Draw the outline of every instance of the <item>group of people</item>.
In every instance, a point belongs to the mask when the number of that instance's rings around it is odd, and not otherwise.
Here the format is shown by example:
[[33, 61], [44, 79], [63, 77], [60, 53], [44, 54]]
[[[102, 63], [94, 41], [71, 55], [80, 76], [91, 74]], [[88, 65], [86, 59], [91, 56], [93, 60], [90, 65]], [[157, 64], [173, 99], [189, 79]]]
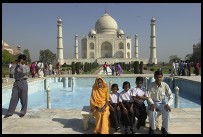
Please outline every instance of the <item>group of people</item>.
[[[28, 78], [30, 74], [32, 77], [33, 78], [39, 77], [37, 78], [46, 77], [48, 75], [61, 75], [61, 67], [59, 63], [58, 62], [55, 66], [55, 68], [50, 61], [50, 63], [44, 63], [40, 61], [35, 61], [37, 62], [33, 62], [30, 64], [31, 65], [24, 63], [30, 67], [30, 73], [29, 71]], [[13, 73], [12, 75], [11, 70], [14, 66], [15, 68], [15, 65], [17, 62], [12, 63], [12, 61], [9, 65], [9, 74], [10, 76], [8, 77], [13, 78]]]
[[[109, 134], [110, 127], [115, 128], [115, 131], [118, 131], [120, 128], [121, 123], [124, 127], [125, 134], [129, 134], [131, 132], [133, 135], [135, 132], [135, 123], [136, 121], [135, 116], [138, 120], [136, 127], [139, 130], [141, 126], [145, 126], [145, 122], [148, 114], [149, 118], [150, 126], [149, 130], [149, 134], [154, 134], [154, 130], [156, 129], [155, 122], [157, 115], [158, 111], [162, 113], [163, 122], [162, 123], [162, 128], [161, 130], [163, 134], [168, 134], [169, 123], [170, 117], [169, 113], [171, 110], [170, 106], [171, 106], [174, 98], [171, 91], [169, 87], [166, 83], [162, 81], [163, 75], [161, 71], [156, 71], [154, 74], [155, 82], [149, 83], [147, 90], [142, 86], [143, 82], [143, 77], [136, 77], [136, 86], [133, 88], [131, 88], [130, 82], [126, 81], [123, 83], [122, 88], [123, 89], [119, 94], [118, 89], [118, 84], [112, 84], [111, 89], [111, 93], [108, 92], [108, 84], [104, 81], [102, 77], [97, 77], [93, 86], [91, 95], [90, 100], [90, 110], [93, 114], [96, 119], [96, 126], [94, 132], [98, 134]], [[144, 103], [146, 99], [148, 106], [147, 108]], [[166, 96], [168, 97], [168, 102], [165, 101]]]
[[[117, 74], [115, 75], [120, 76], [123, 72], [123, 70], [121, 66], [119, 65], [121, 64], [117, 64], [116, 66], [113, 64], [112, 63], [110, 67], [112, 74], [113, 75]], [[103, 73], [108, 75], [107, 67], [110, 66], [105, 62], [103, 65]]]
[[36, 61], [38, 62], [32, 62], [31, 67], [30, 65], [31, 75], [32, 73], [32, 78], [35, 78], [36, 76], [40, 78], [40, 77], [44, 77], [48, 75], [60, 75], [60, 65], [58, 62], [55, 67], [55, 69], [53, 66], [50, 61], [50, 63], [44, 63], [40, 61]]
[[191, 76], [191, 68], [193, 65], [194, 69], [194, 73], [195, 75], [199, 75], [199, 71], [200, 65], [199, 61], [195, 62], [194, 64], [189, 61], [191, 60], [185, 60], [187, 61], [181, 60], [178, 62], [177, 60], [173, 60], [171, 72], [171, 75], [182, 76]]

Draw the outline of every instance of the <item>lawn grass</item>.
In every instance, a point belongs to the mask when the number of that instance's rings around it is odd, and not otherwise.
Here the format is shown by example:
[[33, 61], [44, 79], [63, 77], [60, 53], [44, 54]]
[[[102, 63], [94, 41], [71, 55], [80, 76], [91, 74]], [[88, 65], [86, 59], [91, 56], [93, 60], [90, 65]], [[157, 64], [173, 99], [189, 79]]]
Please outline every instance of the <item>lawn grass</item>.
[[84, 74], [93, 74], [101, 67], [97, 67], [93, 69], [91, 69], [91, 71], [81, 73]]

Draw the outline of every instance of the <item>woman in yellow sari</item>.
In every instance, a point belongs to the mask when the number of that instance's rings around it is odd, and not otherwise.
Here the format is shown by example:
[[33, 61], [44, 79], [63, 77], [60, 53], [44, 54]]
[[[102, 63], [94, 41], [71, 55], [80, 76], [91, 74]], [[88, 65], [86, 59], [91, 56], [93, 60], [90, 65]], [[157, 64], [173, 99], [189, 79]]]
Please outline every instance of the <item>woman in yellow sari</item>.
[[110, 123], [109, 118], [110, 113], [109, 109], [109, 105], [108, 104], [110, 99], [109, 98], [108, 86], [106, 82], [100, 77], [97, 77], [94, 84], [92, 88], [92, 91], [90, 99], [90, 110], [93, 114], [93, 115], [96, 119], [96, 126], [94, 130], [95, 133], [102, 134], [109, 134]]

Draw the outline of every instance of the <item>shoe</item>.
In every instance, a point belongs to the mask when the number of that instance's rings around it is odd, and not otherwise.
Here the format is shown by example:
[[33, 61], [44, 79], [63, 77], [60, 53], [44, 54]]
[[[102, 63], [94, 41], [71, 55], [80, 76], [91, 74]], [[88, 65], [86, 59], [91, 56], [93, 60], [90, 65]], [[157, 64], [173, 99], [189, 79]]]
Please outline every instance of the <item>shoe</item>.
[[149, 130], [149, 134], [154, 134], [154, 131], [150, 126]]
[[7, 118], [13, 115], [8, 115], [8, 114], [3, 117], [5, 118]]
[[138, 131], [139, 130], [141, 126], [140, 126], [139, 122], [136, 127], [137, 127]]
[[135, 134], [135, 129], [133, 128], [129, 129], [131, 130], [132, 134]]
[[168, 134], [168, 133], [165, 128], [161, 127], [163, 128], [161, 128], [162, 134]]
[[125, 128], [125, 134], [129, 134], [129, 129], [127, 128]]
[[19, 114], [19, 117], [22, 117], [20, 118], [24, 117], [25, 114]]
[[116, 127], [115, 130], [116, 133], [120, 128], [121, 127]]

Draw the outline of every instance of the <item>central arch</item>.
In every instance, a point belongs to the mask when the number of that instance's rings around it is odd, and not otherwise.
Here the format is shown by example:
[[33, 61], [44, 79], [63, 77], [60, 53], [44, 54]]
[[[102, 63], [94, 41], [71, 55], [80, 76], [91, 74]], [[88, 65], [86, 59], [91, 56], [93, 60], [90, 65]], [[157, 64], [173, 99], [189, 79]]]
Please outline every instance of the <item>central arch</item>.
[[101, 48], [101, 58], [112, 58], [112, 44], [106, 41], [102, 43]]

